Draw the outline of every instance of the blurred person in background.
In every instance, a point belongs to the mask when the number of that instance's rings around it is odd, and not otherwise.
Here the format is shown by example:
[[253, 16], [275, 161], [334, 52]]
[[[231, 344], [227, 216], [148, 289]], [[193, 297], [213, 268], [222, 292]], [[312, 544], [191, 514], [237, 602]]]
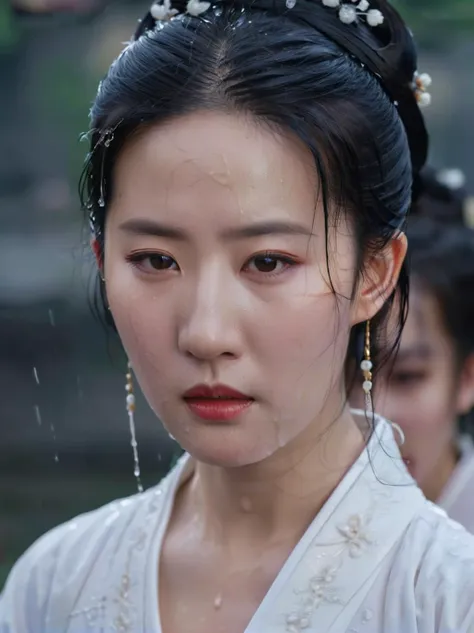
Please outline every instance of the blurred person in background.
[[[388, 364], [380, 374], [376, 397], [376, 411], [400, 426], [406, 438], [401, 451], [411, 473], [418, 482], [427, 498], [443, 507], [451, 517], [474, 533], [474, 454], [472, 416], [474, 404], [474, 231], [469, 227], [471, 200], [463, 188], [462, 172], [455, 170], [430, 170], [425, 170], [422, 181], [423, 192], [410, 219], [408, 234], [411, 271], [410, 306], [398, 353], [392, 366]], [[356, 387], [350, 397], [355, 406], [364, 406]]]
[[[377, 376], [380, 334], [391, 314], [397, 322], [395, 340], [381, 351], [390, 357], [403, 323], [407, 294], [405, 221], [413, 200], [413, 184], [426, 160], [429, 140], [419, 105], [429, 103], [428, 76], [419, 75], [413, 37], [397, 12], [384, 0], [340, 4], [337, 0], [220, 0], [214, 5], [196, 0], [167, 0], [153, 4], [130, 43], [103, 79], [91, 113], [90, 148], [83, 179], [83, 202], [90, 221], [105, 313], [119, 334], [137, 378], [154, 412], [187, 453], [162, 483], [142, 493], [83, 515], [46, 534], [16, 563], [0, 599], [1, 633], [304, 633], [401, 633], [474, 633], [474, 537], [456, 526], [429, 504], [404, 466], [390, 422], [353, 413], [347, 404], [344, 362], [354, 339], [364, 338], [363, 389], [368, 399]], [[131, 368], [126, 375], [126, 402], [132, 428], [135, 402]]]

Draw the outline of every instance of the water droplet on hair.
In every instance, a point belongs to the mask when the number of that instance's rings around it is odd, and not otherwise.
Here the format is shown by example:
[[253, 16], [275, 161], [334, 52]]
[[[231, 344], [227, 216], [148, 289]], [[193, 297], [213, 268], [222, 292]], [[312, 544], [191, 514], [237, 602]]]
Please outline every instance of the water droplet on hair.
[[288, 9], [292, 9], [294, 8], [296, 4], [296, 0], [286, 0], [286, 6]]
[[99, 207], [104, 208], [105, 206], [105, 201], [103, 197], [104, 196], [100, 196], [98, 203]]

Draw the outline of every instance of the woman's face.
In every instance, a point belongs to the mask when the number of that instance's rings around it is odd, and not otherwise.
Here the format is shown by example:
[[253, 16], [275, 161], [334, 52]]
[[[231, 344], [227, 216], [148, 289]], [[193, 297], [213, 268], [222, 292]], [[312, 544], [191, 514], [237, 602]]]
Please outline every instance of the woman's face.
[[[125, 146], [116, 166], [114, 195], [108, 213], [105, 235], [104, 271], [108, 300], [118, 331], [148, 402], [169, 431], [184, 448], [200, 460], [221, 465], [243, 465], [257, 462], [271, 455], [309, 429], [316, 418], [326, 415], [328, 424], [338, 416], [343, 399], [342, 369], [350, 328], [356, 318], [354, 304], [347, 299], [353, 290], [355, 253], [349, 229], [340, 230], [331, 242], [331, 277], [339, 296], [338, 300], [328, 285], [323, 212], [317, 201], [317, 183], [310, 154], [296, 139], [283, 137], [248, 120], [224, 114], [197, 113], [143, 132]], [[234, 400], [224, 389], [206, 393], [203, 387], [223, 385], [242, 394], [246, 398]], [[198, 386], [194, 395], [188, 391]]]
[[[455, 346], [446, 329], [439, 303], [433, 294], [414, 281], [410, 294], [410, 308], [407, 321], [402, 335], [400, 350], [392, 370], [388, 368], [378, 375], [375, 402], [376, 411], [401, 427], [405, 435], [405, 442], [402, 448], [402, 453], [413, 476], [423, 488], [429, 489], [430, 483], [436, 480], [438, 470], [447, 456], [452, 453], [457, 419], [460, 413], [464, 412], [470, 389], [472, 398], [473, 389], [456, 360]], [[359, 390], [355, 390], [351, 400], [356, 405], [361, 405]]]

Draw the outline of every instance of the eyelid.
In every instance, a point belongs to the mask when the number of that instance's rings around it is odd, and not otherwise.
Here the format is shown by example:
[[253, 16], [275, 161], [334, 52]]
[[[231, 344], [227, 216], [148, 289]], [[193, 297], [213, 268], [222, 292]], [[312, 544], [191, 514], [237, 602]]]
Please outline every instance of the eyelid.
[[[149, 274], [162, 274], [166, 272], [175, 272], [180, 270], [179, 266], [175, 258], [170, 254], [164, 251], [144, 249], [142, 250], [134, 251], [125, 256], [125, 260], [142, 273]], [[146, 270], [139, 264], [142, 264], [153, 256], [167, 258], [173, 262], [176, 266], [176, 268], [153, 269], [153, 268]]]

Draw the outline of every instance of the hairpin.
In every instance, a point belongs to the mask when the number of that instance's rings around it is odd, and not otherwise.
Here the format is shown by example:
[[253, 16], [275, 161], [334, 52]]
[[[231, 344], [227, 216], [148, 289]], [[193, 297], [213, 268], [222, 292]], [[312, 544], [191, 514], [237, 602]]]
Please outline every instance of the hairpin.
[[432, 79], [430, 75], [426, 73], [419, 74], [418, 72], [415, 72], [413, 83], [413, 88], [415, 93], [415, 97], [420, 107], [425, 107], [431, 105], [431, 94], [426, 90], [432, 85]]

